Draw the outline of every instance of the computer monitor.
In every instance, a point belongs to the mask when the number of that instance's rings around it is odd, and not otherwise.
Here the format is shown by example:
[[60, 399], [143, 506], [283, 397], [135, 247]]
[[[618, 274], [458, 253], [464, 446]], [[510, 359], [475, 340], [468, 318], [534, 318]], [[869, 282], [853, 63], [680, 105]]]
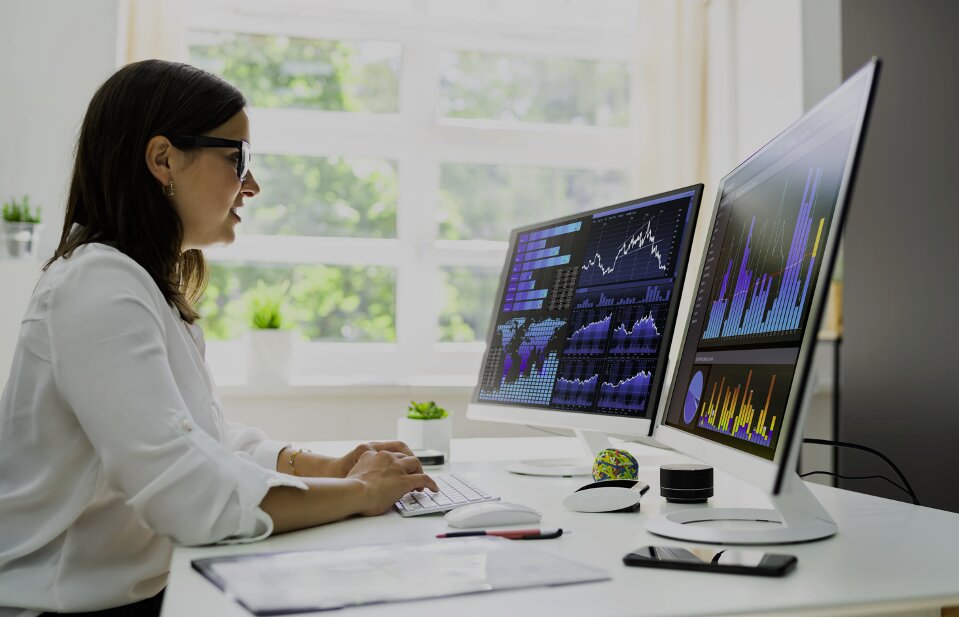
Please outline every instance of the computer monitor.
[[[769, 494], [775, 510], [705, 508], [675, 512], [647, 522], [647, 530], [660, 535], [703, 542], [761, 544], [809, 541], [835, 534], [836, 524], [796, 474], [804, 421], [812, 391], [810, 366], [835, 260], [859, 151], [880, 66], [876, 58], [721, 181], [699, 278], [669, 399], [655, 434], [662, 443], [748, 481]], [[696, 524], [716, 520], [752, 521], [742, 529]]]
[[660, 401], [668, 354], [702, 193], [702, 184], [672, 191], [513, 230], [500, 284], [501, 294], [494, 310], [487, 340], [487, 349], [467, 416], [476, 419], [574, 429], [585, 447], [584, 458], [574, 461], [552, 459], [519, 463], [510, 470], [533, 475], [589, 475], [594, 454], [608, 445], [608, 433], [649, 440]]

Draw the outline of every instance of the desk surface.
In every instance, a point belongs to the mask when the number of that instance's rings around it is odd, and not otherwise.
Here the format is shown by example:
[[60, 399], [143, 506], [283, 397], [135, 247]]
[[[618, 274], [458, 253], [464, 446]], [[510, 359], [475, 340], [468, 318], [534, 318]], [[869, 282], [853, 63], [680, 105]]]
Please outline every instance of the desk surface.
[[[506, 462], [523, 458], [574, 456], [579, 453], [576, 439], [559, 437], [535, 438], [454, 440], [451, 464], [435, 470], [461, 472], [504, 499], [524, 503], [545, 513], [541, 525], [572, 531], [561, 538], [530, 543], [536, 548], [605, 570], [613, 580], [556, 588], [539, 588], [345, 609], [350, 617], [419, 615], [424, 611], [453, 614], [457, 617], [522, 614], [559, 616], [647, 616], [761, 614], [798, 615], [864, 615], [923, 610], [959, 604], [959, 515], [812, 484], [814, 493], [838, 523], [839, 533], [829, 540], [806, 544], [771, 547], [769, 551], [796, 554], [799, 568], [781, 579], [626, 567], [620, 560], [625, 553], [647, 544], [685, 544], [647, 534], [643, 525], [645, 518], [685, 507], [667, 503], [658, 494], [658, 465], [687, 460], [679, 454], [631, 444], [621, 444], [639, 458], [642, 479], [651, 485], [639, 513], [584, 514], [567, 511], [560, 501], [589, 478], [536, 478], [507, 473]], [[175, 549], [162, 616], [214, 615], [226, 617], [250, 615], [190, 568], [192, 559], [222, 555], [428, 539], [448, 529], [442, 516], [431, 515], [404, 519], [394, 512], [379, 517], [359, 518], [274, 537], [254, 544]], [[769, 507], [761, 493], [733, 478], [716, 473], [716, 493], [709, 506]], [[314, 450], [334, 455], [347, 451], [352, 442], [310, 443]]]

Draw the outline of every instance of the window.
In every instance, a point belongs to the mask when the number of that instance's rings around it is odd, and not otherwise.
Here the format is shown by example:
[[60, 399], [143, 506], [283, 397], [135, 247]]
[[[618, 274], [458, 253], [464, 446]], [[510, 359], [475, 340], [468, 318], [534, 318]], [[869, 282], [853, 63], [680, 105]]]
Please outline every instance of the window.
[[235, 83], [249, 99], [255, 173], [263, 191], [247, 208], [235, 245], [210, 250], [211, 281], [200, 311], [217, 367], [228, 371], [245, 327], [244, 291], [260, 281], [290, 280], [289, 297], [297, 325], [309, 343], [300, 346], [295, 371], [299, 378], [358, 374], [389, 382], [418, 375], [476, 375], [511, 228], [633, 198], [639, 147], [635, 114], [637, 5], [633, 0], [353, 0], [285, 0], [266, 4], [245, 0], [203, 0], [190, 9], [190, 61]]

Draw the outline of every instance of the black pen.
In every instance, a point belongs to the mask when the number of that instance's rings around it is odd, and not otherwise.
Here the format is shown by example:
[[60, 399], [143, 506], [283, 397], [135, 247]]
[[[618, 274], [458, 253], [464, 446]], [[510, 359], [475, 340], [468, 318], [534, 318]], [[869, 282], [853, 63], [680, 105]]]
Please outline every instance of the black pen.
[[494, 536], [517, 540], [550, 539], [559, 537], [564, 534], [562, 528], [552, 529], [535, 529], [501, 530], [484, 530], [453, 532], [437, 535], [436, 538], [453, 538], [475, 536]]

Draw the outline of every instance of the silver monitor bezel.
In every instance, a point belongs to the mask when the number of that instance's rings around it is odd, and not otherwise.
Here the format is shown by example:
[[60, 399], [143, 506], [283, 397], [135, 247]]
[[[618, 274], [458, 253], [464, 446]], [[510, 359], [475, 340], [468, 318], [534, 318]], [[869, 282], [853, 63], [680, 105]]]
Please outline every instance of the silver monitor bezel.
[[[671, 345], [666, 357], [666, 364], [662, 369], [656, 406], [643, 418], [616, 416], [570, 410], [549, 409], [517, 405], [501, 405], [478, 401], [481, 379], [477, 382], [465, 414], [469, 419], [555, 428], [574, 429], [638, 438], [651, 441], [657, 418], [663, 412], [672, 373], [670, 368], [675, 360], [675, 345]], [[688, 304], [686, 297], [690, 287], [687, 277], [691, 274], [687, 257], [693, 253], [704, 185], [700, 183], [603, 207], [513, 229], [510, 235], [509, 248], [514, 247], [519, 234], [534, 228], [563, 223], [597, 212], [649, 201], [662, 200], [671, 196], [693, 192], [688, 245], [684, 248], [687, 259], [681, 261], [676, 277], [679, 298], [669, 341], [675, 341], [678, 330], [676, 326], [685, 316], [684, 309]], [[499, 301], [493, 310], [480, 369], [481, 372], [494, 334], [499, 311]], [[500, 277], [498, 289], [501, 294], [509, 275], [510, 257], [508, 252]]]
[[[675, 387], [680, 363], [674, 364], [670, 382], [673, 387], [657, 420], [653, 437], [659, 442], [749, 482], [763, 490], [774, 495], [780, 493], [786, 473], [795, 472], [810, 400], [814, 393], [814, 386], [810, 369], [845, 220], [848, 203], [862, 146], [862, 139], [873, 101], [880, 62], [875, 57], [838, 88], [729, 173], [721, 180], [706, 237], [707, 246], [716, 220], [726, 182], [752, 160], [774, 146], [807, 118], [841, 95], [844, 86], [861, 79], [870, 81], [866, 86], [838, 194], [831, 227], [823, 250], [823, 262], [811, 298], [810, 311], [800, 347], [793, 384], [786, 402], [785, 424], [772, 461], [666, 425], [666, 411], [673, 396], [684, 396], [683, 388]], [[699, 290], [708, 245], [699, 265], [693, 290]], [[690, 324], [687, 318], [682, 339], [684, 348], [689, 332]]]

